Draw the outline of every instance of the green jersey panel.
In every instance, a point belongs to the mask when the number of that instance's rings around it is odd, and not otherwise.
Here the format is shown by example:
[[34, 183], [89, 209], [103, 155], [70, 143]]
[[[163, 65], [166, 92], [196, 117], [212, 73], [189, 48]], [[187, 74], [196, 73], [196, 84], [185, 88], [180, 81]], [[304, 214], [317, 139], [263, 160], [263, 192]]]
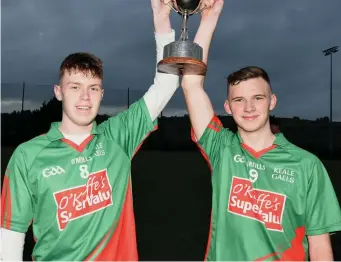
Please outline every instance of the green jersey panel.
[[[327, 172], [324, 166], [320, 160], [316, 159], [314, 163], [312, 163], [313, 167], [310, 172], [311, 173], [310, 178], [308, 183], [307, 202], [306, 215], [307, 213], [306, 228], [306, 235], [317, 235], [329, 232], [339, 231], [341, 222], [339, 210], [340, 209], [336, 207], [339, 205], [335, 192], [334, 188], [331, 182]], [[327, 211], [326, 207], [331, 210], [335, 209], [335, 212]]]
[[[194, 133], [193, 129], [191, 129], [191, 137], [193, 141], [197, 143], [201, 152], [209, 165], [211, 170], [212, 170], [219, 161], [221, 152], [219, 149], [224, 147], [229, 144], [232, 134], [228, 129], [224, 128], [221, 122], [215, 114], [210, 121], [207, 127], [202, 135], [198, 141]], [[216, 150], [211, 150], [212, 147]]]
[[308, 246], [307, 235], [320, 234], [341, 230], [341, 216], [340, 207], [328, 175], [322, 164], [317, 157], [306, 151], [297, 147], [286, 140], [283, 134], [277, 134], [273, 145], [264, 151], [256, 152], [243, 143], [239, 133], [235, 134], [224, 128], [212, 128], [213, 123], [219, 123], [215, 115], [198, 142], [198, 146], [208, 158], [212, 166], [212, 214], [209, 240], [205, 260], [230, 260], [257, 261], [270, 260], [308, 260]]
[[121, 114], [117, 120], [111, 119], [99, 125], [94, 124], [91, 134], [81, 145], [77, 145], [63, 137], [59, 130], [60, 123], [53, 123], [48, 133], [33, 139], [19, 146], [11, 158], [6, 175], [6, 185], [2, 193], [2, 208], [5, 212], [2, 218], [2, 225], [10, 230], [24, 232], [32, 221], [34, 235], [36, 242], [33, 253], [33, 258], [38, 261], [47, 260], [65, 261], [102, 260], [138, 260], [131, 186], [131, 157], [147, 135], [155, 129], [155, 124], [151, 120], [143, 98], [130, 107], [125, 114], [129, 117], [129, 121]]
[[143, 98], [137, 102], [131, 105], [129, 109], [120, 113], [114, 117], [109, 119], [101, 126], [99, 128], [104, 130], [105, 135], [117, 142], [122, 148], [129, 158], [132, 158], [134, 154], [139, 147], [141, 143], [146, 137], [149, 133], [146, 132], [146, 130], [153, 130], [157, 129], [157, 118], [153, 123], [152, 121], [146, 105]]
[[26, 232], [33, 218], [33, 193], [27, 175], [27, 173], [30, 167], [30, 161], [33, 155], [37, 155], [38, 151], [32, 150], [30, 155], [26, 153], [22, 146], [19, 146], [13, 153], [8, 164], [4, 178], [2, 193], [2, 204], [1, 208], [2, 212], [1, 217], [1, 227], [19, 232]]

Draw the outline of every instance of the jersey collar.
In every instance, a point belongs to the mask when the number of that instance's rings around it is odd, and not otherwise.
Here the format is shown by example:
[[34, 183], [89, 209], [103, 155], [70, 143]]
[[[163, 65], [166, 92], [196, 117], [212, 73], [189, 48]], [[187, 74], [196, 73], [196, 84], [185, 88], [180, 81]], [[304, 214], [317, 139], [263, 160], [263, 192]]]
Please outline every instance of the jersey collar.
[[[49, 130], [47, 134], [46, 134], [49, 140], [52, 141], [59, 140], [63, 138], [64, 138], [63, 134], [60, 132], [59, 127], [61, 123], [62, 122], [52, 122]], [[98, 130], [97, 124], [94, 120], [92, 129], [90, 133], [95, 135], [99, 133]]]
[[285, 137], [283, 133], [277, 133], [276, 135], [275, 133], [275, 138], [276, 136], [275, 140], [273, 144], [280, 146], [284, 146], [288, 144], [289, 144], [289, 142]]
[[[284, 146], [288, 144], [289, 142], [285, 137], [283, 133], [279, 133], [275, 134], [275, 139], [273, 144], [279, 146]], [[242, 138], [241, 137], [239, 132], [237, 131], [233, 142], [232, 143], [238, 144], [242, 144], [243, 142]]]

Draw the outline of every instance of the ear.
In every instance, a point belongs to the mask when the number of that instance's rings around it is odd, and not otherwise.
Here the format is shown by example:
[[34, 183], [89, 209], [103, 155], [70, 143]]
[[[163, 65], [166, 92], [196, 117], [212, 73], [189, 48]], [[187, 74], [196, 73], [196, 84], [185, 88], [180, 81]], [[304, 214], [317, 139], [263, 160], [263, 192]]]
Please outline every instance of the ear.
[[62, 96], [61, 87], [58, 85], [54, 85], [54, 92], [55, 96], [58, 101], [62, 101]]
[[271, 97], [269, 110], [271, 111], [275, 109], [274, 108], [276, 107], [277, 102], [277, 98], [275, 94], [272, 94]]
[[225, 100], [224, 107], [225, 111], [230, 115], [232, 115], [232, 113], [229, 102], [228, 100]]

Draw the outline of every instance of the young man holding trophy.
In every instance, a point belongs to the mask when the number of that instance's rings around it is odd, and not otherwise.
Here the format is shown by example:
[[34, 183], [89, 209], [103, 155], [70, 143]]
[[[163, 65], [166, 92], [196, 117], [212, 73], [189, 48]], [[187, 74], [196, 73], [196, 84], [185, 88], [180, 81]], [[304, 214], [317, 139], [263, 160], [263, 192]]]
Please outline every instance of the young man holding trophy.
[[[9, 261], [22, 260], [25, 234], [32, 223], [35, 242], [32, 258], [36, 261], [46, 261], [50, 260], [61, 261], [106, 260], [114, 261], [125, 260], [138, 261], [130, 175], [131, 160], [146, 137], [157, 128], [157, 118], [176, 90], [179, 84], [179, 76], [157, 72], [153, 84], [142, 98], [125, 111], [97, 126], [94, 120], [97, 114], [104, 92], [102, 85], [103, 72], [101, 59], [87, 53], [74, 53], [65, 58], [60, 67], [60, 82], [54, 89], [56, 98], [62, 102], [63, 108], [62, 122], [52, 124], [47, 134], [40, 136], [20, 145], [11, 156], [5, 176], [2, 191], [1, 222], [1, 260]], [[157, 62], [162, 59], [164, 46], [175, 40], [175, 32], [171, 29], [170, 16], [171, 7], [158, 0], [151, 0], [154, 19], [155, 35], [157, 50]]]
[[[341, 230], [341, 216], [340, 207], [326, 169], [317, 157], [291, 144], [281, 133], [272, 134], [269, 122], [269, 116], [276, 104], [276, 97], [273, 93], [268, 74], [260, 67], [250, 66], [228, 75], [228, 97], [225, 103], [225, 111], [232, 115], [238, 127], [236, 134], [224, 127], [214, 112], [209, 98], [204, 90], [204, 77], [200, 71], [184, 74], [181, 82], [192, 126], [192, 139], [196, 142], [211, 168], [213, 194], [210, 232], [205, 259], [217, 261], [269, 261], [318, 260], [333, 260], [333, 256], [329, 233]], [[203, 50], [202, 63], [206, 65], [211, 39], [223, 6], [223, 0], [213, 0], [209, 9], [203, 10], [199, 29], [194, 40]]]

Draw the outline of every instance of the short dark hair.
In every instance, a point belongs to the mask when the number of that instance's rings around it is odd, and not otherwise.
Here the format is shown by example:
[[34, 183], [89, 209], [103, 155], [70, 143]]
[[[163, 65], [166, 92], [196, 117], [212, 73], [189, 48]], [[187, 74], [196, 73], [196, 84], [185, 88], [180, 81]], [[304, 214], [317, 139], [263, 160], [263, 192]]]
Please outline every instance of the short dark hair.
[[89, 73], [90, 73], [92, 77], [97, 77], [95, 78], [103, 79], [103, 63], [101, 59], [92, 54], [84, 52], [77, 52], [79, 53], [74, 53], [67, 56], [63, 61], [60, 67], [59, 77], [62, 78], [66, 71], [67, 72], [81, 72], [87, 75]]
[[264, 79], [269, 85], [271, 88], [270, 79], [267, 72], [263, 69], [259, 67], [255, 66], [249, 66], [242, 68], [230, 74], [227, 78], [228, 86], [238, 85], [241, 81], [246, 81], [246, 80], [260, 77]]

